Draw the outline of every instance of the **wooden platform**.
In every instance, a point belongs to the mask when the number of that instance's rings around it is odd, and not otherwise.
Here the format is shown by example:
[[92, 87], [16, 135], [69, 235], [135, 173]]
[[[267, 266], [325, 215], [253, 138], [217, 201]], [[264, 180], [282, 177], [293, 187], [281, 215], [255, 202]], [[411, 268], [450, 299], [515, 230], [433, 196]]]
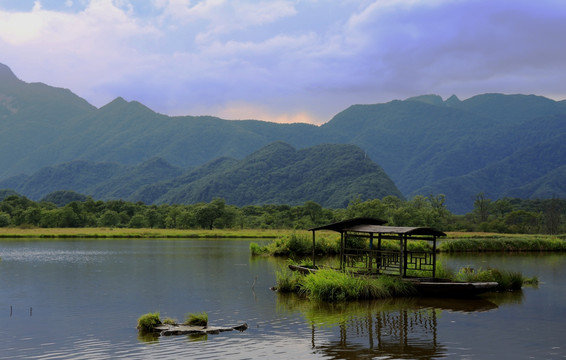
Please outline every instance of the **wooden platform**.
[[222, 332], [226, 332], [236, 330], [241, 332], [247, 330], [248, 326], [246, 323], [240, 325], [231, 327], [200, 326], [176, 325], [163, 324], [155, 327], [155, 332], [157, 332], [162, 336], [180, 335], [191, 334], [218, 334]]

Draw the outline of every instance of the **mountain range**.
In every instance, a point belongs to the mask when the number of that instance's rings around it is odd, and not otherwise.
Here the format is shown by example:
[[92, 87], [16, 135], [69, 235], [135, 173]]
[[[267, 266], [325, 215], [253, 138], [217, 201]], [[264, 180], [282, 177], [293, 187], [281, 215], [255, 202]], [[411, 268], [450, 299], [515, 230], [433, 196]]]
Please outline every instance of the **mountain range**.
[[[224, 197], [228, 203], [240, 204], [273, 202], [290, 203], [312, 199], [326, 206], [344, 206], [346, 199], [330, 200], [331, 192], [314, 180], [323, 179], [336, 191], [361, 178], [366, 190], [359, 183], [347, 196], [369, 197], [396, 194], [409, 198], [415, 195], [445, 194], [448, 208], [457, 214], [472, 210], [475, 195], [482, 191], [489, 198], [511, 197], [532, 198], [566, 197], [566, 186], [563, 180], [566, 169], [566, 102], [533, 95], [481, 94], [462, 101], [455, 96], [445, 100], [435, 95], [426, 95], [378, 104], [350, 106], [321, 126], [305, 124], [279, 124], [256, 120], [226, 120], [211, 116], [168, 116], [156, 113], [139, 102], [119, 98], [98, 109], [70, 91], [38, 83], [24, 83], [5, 65], [0, 64], [0, 188], [10, 188], [32, 198], [44, 195], [45, 191], [58, 190], [71, 178], [83, 185], [68, 189], [108, 198], [122, 198], [152, 202], [185, 202], [207, 200], [206, 194]], [[254, 156], [273, 156], [267, 168], [252, 167]], [[255, 193], [265, 194], [263, 199], [244, 193], [241, 187], [255, 186]], [[256, 179], [263, 177], [287, 179], [278, 183]], [[371, 186], [384, 186], [389, 180], [395, 185], [372, 190]], [[373, 179], [371, 175], [383, 172], [386, 176]], [[326, 157], [317, 152], [328, 152]]]

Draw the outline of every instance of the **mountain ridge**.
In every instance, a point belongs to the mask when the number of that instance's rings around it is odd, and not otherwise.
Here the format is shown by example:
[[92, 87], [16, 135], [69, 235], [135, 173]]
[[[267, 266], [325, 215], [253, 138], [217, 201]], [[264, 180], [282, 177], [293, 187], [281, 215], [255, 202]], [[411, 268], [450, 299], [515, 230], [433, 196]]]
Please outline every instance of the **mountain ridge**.
[[[505, 189], [497, 188], [487, 174], [497, 174], [496, 168], [500, 166], [501, 183], [509, 183], [508, 177], [517, 177], [508, 170], [507, 159], [520, 158], [524, 148], [552, 155], [552, 137], [565, 138], [566, 100], [556, 101], [536, 95], [480, 94], [462, 101], [454, 95], [443, 101], [439, 95], [424, 95], [379, 104], [351, 105], [320, 126], [305, 124], [279, 124], [256, 120], [226, 120], [211, 116], [169, 116], [157, 113], [138, 102], [117, 98], [98, 109], [68, 90], [37, 83], [26, 83], [18, 79], [6, 65], [0, 67], [0, 74], [11, 81], [0, 83], [0, 181], [21, 174], [32, 174], [45, 167], [78, 160], [94, 162], [113, 162], [133, 167], [158, 156], [175, 167], [183, 169], [196, 168], [220, 158], [240, 160], [271, 143], [281, 141], [299, 150], [323, 144], [352, 144], [380, 165], [405, 196], [430, 195], [429, 191], [447, 194], [447, 205], [458, 212], [469, 211], [473, 204], [468, 188], [499, 196], [522, 186], [522, 196], [532, 197], [542, 193], [540, 189], [545, 186], [558, 197], [566, 197], [556, 177], [563, 163], [554, 157], [544, 168], [544, 173], [537, 173], [536, 157], [522, 155], [523, 161], [535, 161], [519, 166], [530, 175], [521, 178], [528, 182]], [[537, 187], [527, 186], [535, 179], [548, 182]]]

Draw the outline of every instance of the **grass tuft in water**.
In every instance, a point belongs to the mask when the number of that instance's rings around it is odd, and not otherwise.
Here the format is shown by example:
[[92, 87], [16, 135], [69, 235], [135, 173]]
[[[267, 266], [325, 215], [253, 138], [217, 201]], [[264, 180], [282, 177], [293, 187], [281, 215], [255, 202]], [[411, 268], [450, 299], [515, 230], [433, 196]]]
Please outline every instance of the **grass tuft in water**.
[[186, 319], [184, 323], [184, 325], [195, 326], [207, 326], [208, 322], [208, 314], [205, 312], [201, 312], [199, 313], [190, 313], [186, 315]]
[[403, 296], [408, 296], [415, 293], [413, 286], [396, 277], [382, 276], [375, 278], [356, 276], [346, 273], [328, 269], [324, 269], [302, 277], [299, 282], [299, 292], [311, 299], [330, 302], [336, 302], [353, 300], [374, 299], [380, 299]]
[[141, 316], [138, 320], [138, 322], [137, 329], [141, 332], [147, 333], [148, 332], [153, 332], [155, 328], [156, 327], [161, 324], [161, 322], [159, 316], [159, 312], [155, 312], [157, 313], [148, 313]]
[[162, 322], [163, 324], [170, 325], [178, 325], [178, 323], [176, 319], [170, 318], [169, 317], [165, 318]]
[[300, 274], [296, 272], [289, 270], [287, 266], [281, 266], [279, 271], [276, 271], [275, 276], [276, 274], [277, 291], [284, 293], [296, 292], [299, 287]]
[[454, 277], [455, 281], [472, 282], [498, 282], [498, 291], [511, 291], [520, 290], [525, 283], [534, 284], [538, 284], [538, 280], [536, 277], [528, 279], [524, 277], [520, 272], [497, 270], [499, 269], [491, 269], [483, 270], [481, 269], [477, 271], [468, 267], [466, 267], [461, 269]]

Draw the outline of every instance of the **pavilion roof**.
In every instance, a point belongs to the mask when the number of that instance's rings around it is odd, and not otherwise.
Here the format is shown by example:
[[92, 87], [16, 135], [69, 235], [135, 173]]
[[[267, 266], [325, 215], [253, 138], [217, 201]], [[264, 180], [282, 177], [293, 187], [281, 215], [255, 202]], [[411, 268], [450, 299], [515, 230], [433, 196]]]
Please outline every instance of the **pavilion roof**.
[[340, 232], [354, 232], [380, 234], [391, 234], [414, 235], [437, 236], [446, 236], [445, 233], [430, 227], [411, 227], [383, 226], [387, 221], [375, 218], [354, 218], [352, 219], [346, 220], [318, 227], [310, 229], [310, 231], [329, 230]]
[[322, 226], [310, 229], [308, 231], [327, 230], [331, 230], [341, 232], [347, 228], [354, 226], [361, 225], [382, 225], [386, 223], [386, 221], [381, 219], [375, 218], [359, 217], [361, 218], [354, 218]]

